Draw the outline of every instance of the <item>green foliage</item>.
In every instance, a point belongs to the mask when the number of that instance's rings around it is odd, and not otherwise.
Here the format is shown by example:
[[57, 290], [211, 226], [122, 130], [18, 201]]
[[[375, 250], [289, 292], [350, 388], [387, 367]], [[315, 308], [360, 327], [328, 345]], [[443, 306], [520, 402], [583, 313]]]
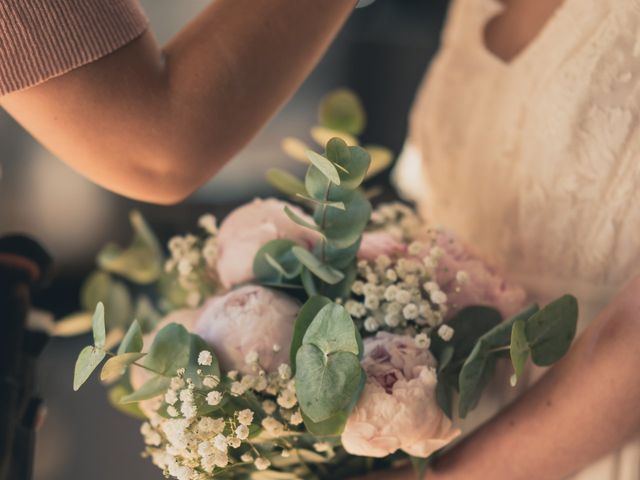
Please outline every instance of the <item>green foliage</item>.
[[144, 366], [155, 373], [169, 377], [175, 376], [178, 369], [186, 367], [189, 363], [190, 347], [191, 338], [189, 332], [181, 325], [173, 323], [161, 329], [156, 336], [143, 363]]
[[305, 333], [321, 309], [332, 302], [327, 297], [317, 296], [311, 296], [301, 308], [299, 312], [295, 323], [292, 341], [290, 348], [290, 362], [292, 370], [295, 374], [296, 364], [296, 355], [298, 350], [302, 344]]
[[147, 420], [146, 416], [136, 403], [126, 404], [121, 403], [122, 398], [132, 393], [131, 387], [122, 383], [118, 383], [108, 390], [108, 399], [110, 404], [119, 411], [127, 415], [140, 420]]
[[515, 378], [514, 385], [521, 376], [524, 370], [529, 354], [529, 345], [525, 334], [526, 324], [525, 320], [519, 319], [513, 323], [510, 348], [510, 355], [513, 366], [514, 366]]
[[340, 271], [323, 262], [312, 253], [302, 247], [296, 246], [291, 249], [293, 254], [306, 268], [323, 281], [331, 285], [337, 284], [339, 282], [344, 278], [344, 274]]
[[81, 306], [86, 311], [93, 312], [99, 302], [103, 302], [109, 314], [108, 322], [109, 330], [127, 325], [133, 313], [133, 307], [131, 297], [128, 288], [123, 282], [116, 280], [106, 272], [96, 271], [87, 278], [81, 290]]
[[264, 245], [257, 253], [253, 265], [253, 270], [256, 280], [264, 285], [277, 286], [289, 283], [301, 273], [302, 269], [302, 265], [298, 258], [294, 255], [292, 249], [297, 246], [297, 243], [290, 240], [274, 240]]
[[143, 347], [143, 337], [141, 328], [139, 322], [136, 319], [130, 326], [122, 341], [119, 346], [117, 353], [120, 355], [127, 353], [138, 353], [142, 351]]
[[88, 379], [93, 372], [100, 364], [106, 355], [105, 351], [94, 346], [86, 346], [80, 353], [77, 359], [75, 366], [73, 388], [76, 392]]
[[342, 413], [347, 413], [359, 396], [364, 385], [365, 375], [360, 365], [360, 347], [355, 326], [350, 316], [343, 307], [334, 303], [330, 303], [323, 307], [317, 314], [307, 329], [301, 345], [296, 354], [296, 383], [299, 402], [305, 415], [314, 423], [324, 422]]
[[541, 366], [547, 366], [556, 362], [566, 354], [575, 336], [578, 317], [578, 306], [576, 298], [568, 294], [551, 303], [528, 320], [525, 329], [526, 336], [531, 352], [532, 359], [535, 364]]
[[76, 362], [74, 373], [73, 389], [76, 391], [84, 384], [93, 372], [100, 364], [106, 356], [104, 348], [106, 336], [104, 310], [104, 305], [98, 302], [92, 320], [92, 325], [94, 345], [85, 347], [80, 353]]
[[286, 195], [293, 197], [306, 194], [306, 190], [303, 182], [291, 174], [283, 170], [272, 168], [267, 171], [266, 176], [267, 181], [275, 188]]
[[151, 378], [146, 382], [136, 391], [121, 398], [120, 403], [124, 405], [151, 399], [156, 397], [166, 392], [170, 384], [170, 378], [168, 377], [158, 375]]
[[535, 305], [525, 310], [506, 322], [499, 324], [480, 337], [464, 363], [459, 375], [458, 381], [460, 394], [459, 403], [459, 413], [462, 418], [477, 405], [483, 390], [492, 376], [498, 358], [506, 356], [510, 357], [514, 368], [516, 381], [523, 371], [529, 354], [537, 365], [546, 366], [556, 362], [566, 354], [575, 336], [578, 315], [577, 300], [569, 295], [565, 295], [540, 310]]
[[106, 271], [120, 275], [133, 282], [140, 284], [149, 284], [155, 282], [162, 273], [163, 259], [162, 250], [160, 244], [152, 231], [140, 213], [134, 210], [130, 215], [130, 221], [134, 231], [134, 237], [130, 246], [124, 249], [114, 244], [107, 245], [99, 254], [97, 260], [99, 266]]
[[146, 355], [143, 353], [130, 352], [132, 353], [125, 353], [114, 356], [107, 360], [103, 366], [100, 377], [102, 382], [111, 383], [119, 379], [126, 371], [127, 367]]
[[358, 97], [352, 91], [345, 89], [341, 89], [335, 91], [324, 97], [321, 103], [319, 111], [319, 120], [321, 125], [334, 130], [343, 131], [353, 135], [358, 135], [362, 133], [366, 125], [366, 115], [363, 107]]

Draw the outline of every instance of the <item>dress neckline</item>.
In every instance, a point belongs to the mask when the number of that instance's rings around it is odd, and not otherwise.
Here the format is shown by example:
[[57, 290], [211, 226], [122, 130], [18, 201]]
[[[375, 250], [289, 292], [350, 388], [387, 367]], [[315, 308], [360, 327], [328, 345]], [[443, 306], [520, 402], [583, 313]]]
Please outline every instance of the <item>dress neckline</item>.
[[517, 55], [508, 61], [503, 60], [488, 48], [485, 41], [485, 31], [488, 23], [491, 19], [500, 14], [505, 10], [506, 6], [498, 0], [476, 0], [480, 8], [480, 17], [476, 33], [480, 54], [492, 63], [505, 70], [516, 70], [545, 45], [555, 30], [559, 28], [562, 20], [566, 16], [570, 6], [574, 0], [564, 0], [554, 11], [545, 22], [541, 29]]

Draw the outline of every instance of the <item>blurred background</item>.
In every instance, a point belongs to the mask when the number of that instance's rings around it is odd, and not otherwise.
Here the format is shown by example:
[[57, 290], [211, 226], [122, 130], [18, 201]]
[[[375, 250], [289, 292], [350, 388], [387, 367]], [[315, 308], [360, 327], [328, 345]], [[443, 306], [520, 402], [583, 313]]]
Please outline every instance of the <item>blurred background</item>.
[[[198, 216], [207, 211], [219, 215], [256, 196], [266, 196], [274, 193], [262, 178], [269, 167], [279, 166], [301, 174], [304, 167], [287, 159], [280, 151], [282, 137], [291, 136], [308, 139], [308, 129], [316, 123], [316, 107], [323, 95], [337, 87], [349, 87], [359, 94], [369, 115], [368, 127], [361, 140], [389, 146], [397, 155], [404, 142], [411, 103], [426, 68], [436, 50], [447, 0], [380, 0], [372, 6], [356, 12], [323, 61], [295, 96], [243, 152], [236, 157], [221, 173], [185, 202], [172, 207], [158, 207], [135, 202], [110, 193], [86, 181], [38, 145], [5, 114], [0, 111], [0, 233], [25, 232], [39, 239], [53, 255], [56, 263], [56, 276], [50, 287], [36, 297], [36, 305], [59, 318], [78, 309], [78, 291], [82, 281], [92, 270], [96, 253], [108, 240], [126, 244], [131, 234], [127, 214], [132, 209], [139, 209], [164, 241], [177, 232], [194, 230]], [[161, 479], [163, 474], [140, 456], [142, 442], [138, 432], [139, 422], [119, 414], [108, 405], [104, 388], [94, 379], [78, 393], [72, 392], [71, 383], [74, 363], [78, 352], [87, 342], [87, 338], [53, 339], [45, 352], [40, 369], [41, 391], [47, 402], [49, 414], [38, 441], [35, 480], [64, 480]], [[207, 0], [141, 0], [161, 41], [168, 39], [207, 4]], [[382, 174], [377, 181], [388, 185], [388, 174]]]

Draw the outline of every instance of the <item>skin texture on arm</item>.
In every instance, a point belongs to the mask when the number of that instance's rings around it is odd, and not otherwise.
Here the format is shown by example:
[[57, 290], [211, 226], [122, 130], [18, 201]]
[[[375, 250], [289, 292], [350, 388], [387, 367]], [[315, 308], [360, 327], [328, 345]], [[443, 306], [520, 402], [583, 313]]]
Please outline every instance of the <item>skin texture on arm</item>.
[[0, 98], [0, 104], [40, 142], [72, 167], [95, 182], [120, 194], [155, 203], [174, 203], [184, 198], [215, 174], [239, 150], [244, 146], [296, 89], [316, 64], [355, 6], [356, 0], [216, 0], [162, 49], [150, 31], [108, 56], [37, 86]]
[[[467, 480], [473, 478], [486, 478], [494, 480], [561, 480], [585, 467], [640, 434], [640, 378], [637, 372], [637, 361], [640, 356], [640, 279], [636, 279], [600, 314], [580, 337], [565, 358], [555, 366], [534, 386], [508, 408], [442, 457], [434, 469], [427, 476], [427, 480]], [[373, 479], [407, 480], [416, 478], [413, 472], [407, 469], [396, 473], [385, 472], [366, 478]]]

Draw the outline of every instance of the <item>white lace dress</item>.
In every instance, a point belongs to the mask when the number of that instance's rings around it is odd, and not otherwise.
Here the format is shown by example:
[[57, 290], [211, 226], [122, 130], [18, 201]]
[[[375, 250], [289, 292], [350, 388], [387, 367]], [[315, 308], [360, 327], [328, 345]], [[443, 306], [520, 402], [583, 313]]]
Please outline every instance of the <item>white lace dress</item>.
[[[565, 292], [576, 294], [581, 304], [580, 328], [584, 327], [626, 282], [640, 272], [640, 0], [566, 0], [528, 47], [510, 63], [503, 62], [486, 49], [483, 40], [484, 26], [503, 7], [495, 0], [453, 0], [441, 49], [427, 76], [413, 112], [411, 132], [406, 150], [394, 175], [400, 190], [417, 201], [428, 218], [453, 230], [530, 291], [531, 296], [543, 302]], [[582, 480], [640, 480], [640, 440], [600, 460], [573, 478]], [[465, 427], [469, 428], [490, 416], [514, 394], [492, 392]]]

